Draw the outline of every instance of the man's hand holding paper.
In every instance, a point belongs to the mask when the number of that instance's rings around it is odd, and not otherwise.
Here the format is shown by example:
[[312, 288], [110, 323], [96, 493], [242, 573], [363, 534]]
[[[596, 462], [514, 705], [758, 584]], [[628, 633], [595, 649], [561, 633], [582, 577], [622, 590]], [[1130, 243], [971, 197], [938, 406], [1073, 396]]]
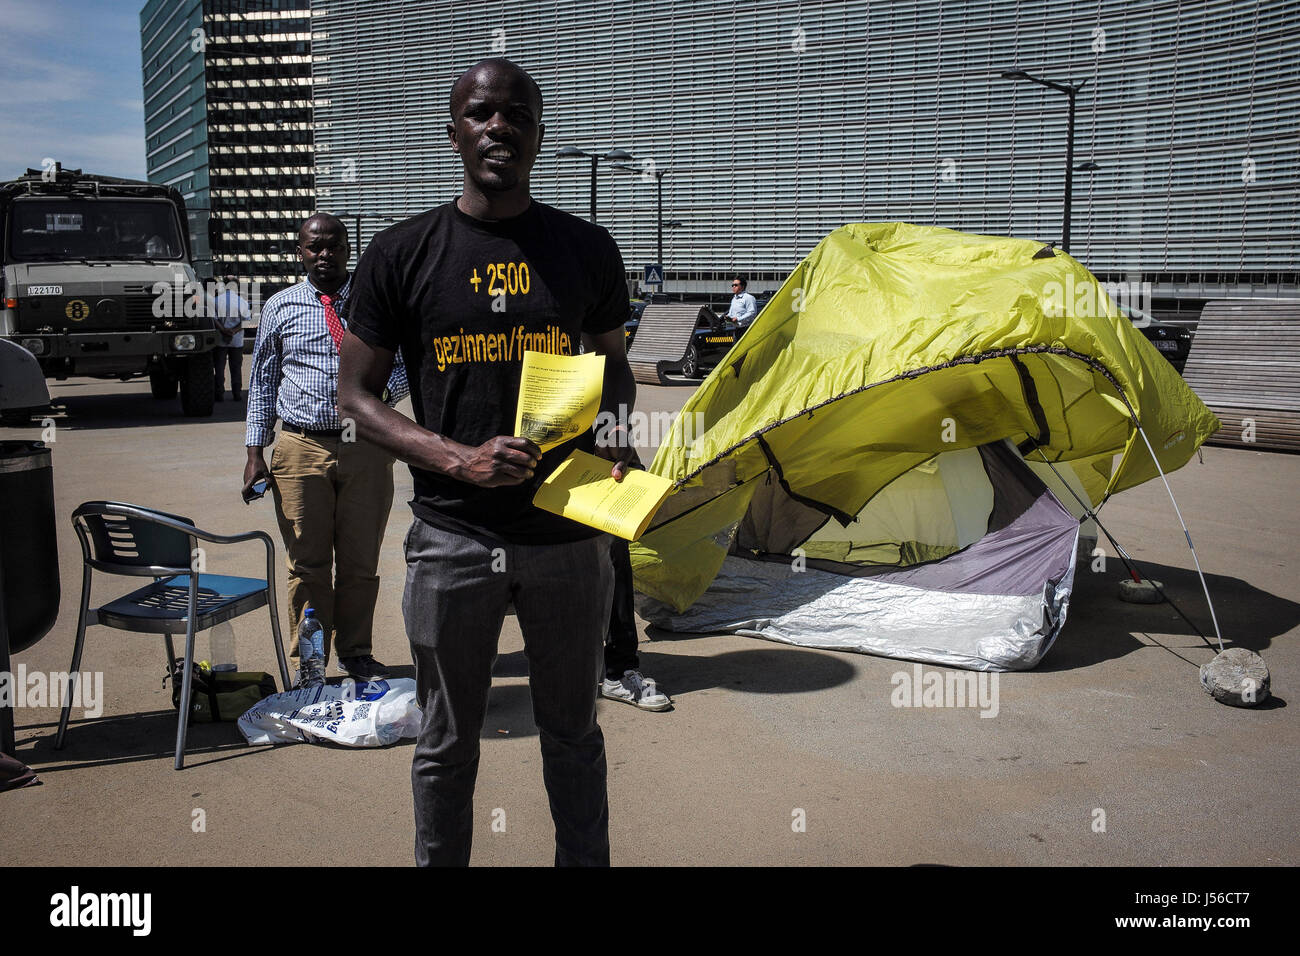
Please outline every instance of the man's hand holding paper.
[[[633, 465], [640, 465], [625, 422], [599, 429], [595, 456], [575, 451], [541, 486], [533, 499], [535, 506], [629, 539], [640, 533], [666, 495], [671, 482], [639, 471], [635, 487], [619, 488]], [[579, 356], [563, 356], [529, 351], [524, 354], [515, 429], [518, 439], [545, 452], [592, 428], [600, 408], [606, 358], [590, 352]], [[602, 462], [615, 463], [606, 475]]]

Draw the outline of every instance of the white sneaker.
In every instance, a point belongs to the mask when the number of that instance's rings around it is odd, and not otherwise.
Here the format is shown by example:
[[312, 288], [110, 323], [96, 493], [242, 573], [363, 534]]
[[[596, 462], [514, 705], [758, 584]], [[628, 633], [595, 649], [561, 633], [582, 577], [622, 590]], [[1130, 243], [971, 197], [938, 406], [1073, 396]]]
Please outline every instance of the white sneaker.
[[658, 690], [653, 679], [645, 678], [638, 670], [627, 670], [619, 681], [604, 679], [601, 686], [601, 696], [631, 704], [641, 709], [652, 711], [663, 711], [672, 706], [672, 701], [668, 696]]

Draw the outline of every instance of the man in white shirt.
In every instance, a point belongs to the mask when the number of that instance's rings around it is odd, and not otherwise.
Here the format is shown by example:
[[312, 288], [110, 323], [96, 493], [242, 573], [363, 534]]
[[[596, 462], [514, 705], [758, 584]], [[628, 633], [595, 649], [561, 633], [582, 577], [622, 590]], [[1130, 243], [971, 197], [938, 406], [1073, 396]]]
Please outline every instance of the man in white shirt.
[[213, 350], [214, 372], [214, 396], [216, 401], [222, 401], [225, 389], [224, 379], [225, 367], [229, 365], [232, 397], [236, 402], [242, 399], [242, 357], [244, 348], [243, 321], [251, 315], [250, 306], [237, 291], [237, 280], [232, 276], [225, 276], [223, 280], [225, 287], [213, 296], [210, 306], [210, 313], [217, 331], [221, 337], [217, 347]]
[[737, 276], [731, 282], [733, 296], [728, 313], [728, 317], [742, 327], [750, 323], [756, 315], [758, 311], [755, 298], [746, 292], [747, 282], [743, 277]]

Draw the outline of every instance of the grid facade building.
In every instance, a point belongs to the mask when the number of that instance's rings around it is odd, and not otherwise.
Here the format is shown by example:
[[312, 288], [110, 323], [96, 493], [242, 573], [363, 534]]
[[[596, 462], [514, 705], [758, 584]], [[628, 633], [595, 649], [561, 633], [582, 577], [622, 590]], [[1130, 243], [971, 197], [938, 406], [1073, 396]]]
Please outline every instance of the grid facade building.
[[204, 55], [193, 48], [193, 42], [203, 27], [203, 0], [149, 0], [140, 13], [146, 152], [148, 181], [175, 186], [186, 199], [196, 267], [210, 260], [207, 229], [209, 199], [208, 188]]
[[[1096, 165], [1074, 173], [1070, 251], [1103, 279], [1150, 282], [1156, 298], [1193, 301], [1225, 295], [1300, 297], [1300, 13], [1290, 0], [1151, 0], [872, 2], [546, 0], [521, 3], [430, 0], [317, 0], [312, 6], [318, 191], [322, 208], [354, 218], [364, 239], [387, 222], [457, 196], [461, 171], [444, 133], [449, 88], [456, 75], [481, 58], [503, 54], [531, 71], [545, 92], [546, 139], [532, 182], [537, 199], [588, 216], [591, 165], [554, 157], [558, 147], [632, 153], [634, 170], [599, 166], [598, 219], [620, 243], [631, 275], [657, 258], [657, 221], [681, 221], [663, 232], [668, 291], [723, 291], [725, 276], [738, 270], [760, 280], [750, 290], [774, 287], [827, 232], [845, 222], [899, 220], [1059, 242], [1062, 233], [1067, 96], [1003, 73], [1016, 70], [1077, 87], [1074, 163]], [[662, 173], [663, 210], [657, 209], [655, 173]]]
[[315, 210], [310, 11], [308, 0], [150, 0], [141, 11], [148, 175], [151, 181], [175, 185], [187, 199], [197, 268], [201, 275], [229, 275], [262, 282], [264, 296], [298, 280], [300, 272], [295, 251], [297, 226]]

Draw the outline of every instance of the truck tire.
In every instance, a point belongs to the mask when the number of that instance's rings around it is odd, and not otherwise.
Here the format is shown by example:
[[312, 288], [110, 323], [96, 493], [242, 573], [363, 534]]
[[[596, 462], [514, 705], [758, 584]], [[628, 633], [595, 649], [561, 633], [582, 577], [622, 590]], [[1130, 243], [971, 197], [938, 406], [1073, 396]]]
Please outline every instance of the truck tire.
[[149, 372], [149, 377], [152, 397], [157, 400], [165, 400], [172, 399], [176, 396], [179, 382], [164, 369], [158, 369]]
[[214, 402], [214, 367], [211, 353], [192, 356], [185, 360], [180, 385], [182, 410], [186, 417], [207, 417], [212, 414]]

